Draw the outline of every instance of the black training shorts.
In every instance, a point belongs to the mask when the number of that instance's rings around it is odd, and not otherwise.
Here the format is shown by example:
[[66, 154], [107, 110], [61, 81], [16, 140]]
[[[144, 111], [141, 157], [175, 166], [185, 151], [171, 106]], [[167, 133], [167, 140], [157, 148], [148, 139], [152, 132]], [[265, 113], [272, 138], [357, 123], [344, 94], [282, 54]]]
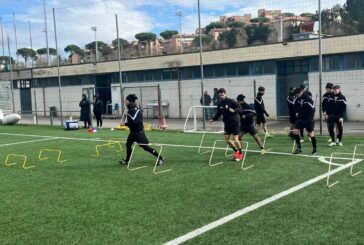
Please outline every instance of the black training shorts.
[[248, 133], [253, 136], [257, 134], [257, 131], [254, 125], [252, 124], [248, 125], [241, 125], [241, 129], [240, 127], [241, 132], [245, 134]]
[[227, 135], [239, 135], [240, 131], [240, 129], [239, 124], [229, 124], [225, 123], [224, 128], [224, 134]]
[[256, 124], [259, 125], [267, 123], [266, 122], [266, 120], [264, 114], [257, 114], [256, 119]]
[[307, 132], [313, 132], [314, 130], [314, 121], [312, 120], [307, 121], [305, 120], [298, 120], [295, 125], [295, 129], [306, 129]]

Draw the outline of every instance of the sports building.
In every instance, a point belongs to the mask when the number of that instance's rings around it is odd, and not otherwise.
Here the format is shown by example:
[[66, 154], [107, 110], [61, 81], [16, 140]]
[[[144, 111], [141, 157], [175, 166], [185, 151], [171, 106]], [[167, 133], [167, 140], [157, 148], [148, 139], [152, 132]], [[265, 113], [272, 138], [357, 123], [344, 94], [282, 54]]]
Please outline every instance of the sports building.
[[[318, 94], [319, 90], [318, 56], [319, 44], [318, 39], [291, 42], [203, 52], [204, 76], [203, 84], [206, 91], [212, 96], [214, 88], [224, 87], [227, 91], [228, 96], [234, 98], [241, 93], [245, 94], [247, 102], [252, 103], [254, 98], [254, 88], [262, 85], [267, 89], [264, 98], [267, 109], [273, 119], [287, 116], [286, 98], [290, 87], [296, 86], [307, 80], [315, 102], [319, 102]], [[188, 111], [191, 106], [200, 104], [201, 92], [201, 78], [199, 53], [181, 54], [122, 60], [121, 65], [123, 79], [122, 84], [124, 93], [136, 93], [140, 100], [140, 104], [144, 109], [153, 104], [153, 100], [157, 100], [157, 86], [160, 85], [162, 100], [166, 106], [167, 115], [171, 118], [186, 117]], [[353, 36], [333, 37], [323, 39], [323, 78], [322, 82], [323, 94], [326, 82], [330, 82], [341, 85], [343, 93], [348, 99], [347, 116], [349, 120], [364, 120], [364, 99], [361, 92], [364, 88], [364, 35], [351, 35]], [[118, 60], [97, 63], [61, 66], [60, 71], [62, 86], [61, 90], [63, 114], [67, 116], [80, 114], [78, 105], [82, 92], [90, 95], [99, 94], [105, 104], [109, 104], [115, 109], [115, 104], [120, 105], [121, 95]], [[15, 110], [25, 113], [36, 110], [41, 113], [49, 113], [49, 108], [59, 111], [59, 104], [57, 67], [18, 70], [13, 72]], [[9, 87], [10, 73], [0, 73], [0, 83], [3, 88]]]

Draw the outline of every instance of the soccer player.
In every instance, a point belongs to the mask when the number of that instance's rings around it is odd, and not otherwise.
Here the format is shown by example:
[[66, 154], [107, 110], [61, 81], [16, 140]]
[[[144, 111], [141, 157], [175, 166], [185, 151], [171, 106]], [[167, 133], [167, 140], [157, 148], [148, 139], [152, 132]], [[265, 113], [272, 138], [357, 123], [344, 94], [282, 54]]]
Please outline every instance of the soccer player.
[[[293, 131], [295, 124], [297, 120], [295, 102], [296, 98], [294, 92], [296, 88], [295, 87], [291, 87], [289, 90], [289, 94], [287, 98], [287, 104], [289, 115], [290, 127], [290, 131], [288, 136], [294, 139]], [[303, 137], [304, 137], [303, 133], [303, 129], [300, 130], [301, 143], [303, 143], [304, 142]]]
[[265, 152], [264, 147], [259, 137], [258, 137], [256, 128], [254, 126], [254, 118], [256, 114], [256, 113], [245, 101], [245, 96], [241, 94], [237, 96], [237, 101], [240, 106], [239, 108], [235, 109], [235, 110], [231, 108], [230, 111], [232, 112], [237, 111], [240, 117], [240, 128], [239, 141], [241, 142], [243, 138], [244, 134], [249, 133], [254, 139], [260, 148], [262, 154], [266, 153]]
[[296, 101], [295, 103], [297, 112], [297, 116], [298, 120], [296, 122], [295, 127], [293, 132], [297, 147], [294, 154], [302, 153], [299, 133], [300, 129], [306, 129], [308, 136], [311, 140], [312, 146], [313, 147], [312, 151], [312, 155], [316, 155], [317, 148], [316, 139], [314, 133], [314, 122], [315, 106], [313, 101], [311, 97], [306, 94], [302, 88], [296, 88], [295, 93], [296, 97]]
[[[322, 100], [322, 111], [324, 118], [324, 120], [328, 122], [328, 119], [330, 114], [330, 110], [331, 108], [330, 103], [332, 102], [333, 92], [333, 84], [331, 83], [327, 83], [325, 89], [326, 87], [326, 93], [323, 95]], [[329, 123], [327, 123], [328, 130], [329, 132]], [[331, 140], [331, 136], [330, 139], [328, 141], [330, 144]]]
[[[217, 107], [217, 111], [213, 118], [210, 121], [211, 124], [214, 121], [218, 120], [221, 115], [223, 116], [224, 128], [224, 137], [226, 142], [234, 151], [234, 156], [233, 160], [239, 161], [243, 158], [243, 154], [241, 148], [241, 144], [239, 140], [240, 126], [239, 115], [235, 110], [240, 106], [237, 102], [231, 99], [226, 96], [226, 91], [223, 87], [218, 90], [219, 100]], [[233, 112], [230, 110], [232, 108]]]
[[[126, 97], [125, 104], [127, 106], [126, 119], [119, 124], [122, 126], [128, 126], [130, 130], [127, 140], [126, 145], [127, 153], [126, 158], [118, 162], [121, 164], [126, 165], [129, 163], [132, 151], [132, 147], [133, 143], [141, 144], [139, 146], [156, 157], [159, 155], [157, 151], [149, 146], [149, 142], [145, 134], [143, 122], [143, 117], [142, 112], [137, 106], [136, 100], [139, 98], [134, 94], [130, 94]], [[158, 160], [158, 165], [161, 165], [165, 163], [165, 158], [161, 155]]]
[[261, 87], [258, 87], [258, 91], [257, 95], [255, 99], [254, 108], [256, 112], [256, 124], [258, 127], [262, 126], [265, 134], [269, 137], [272, 136], [268, 133], [266, 123], [265, 116], [269, 117], [269, 114], [266, 112], [264, 103], [263, 98], [262, 98], [265, 93], [265, 89], [263, 86], [259, 86]]
[[[334, 87], [333, 85], [333, 94], [331, 103], [329, 104], [330, 108], [330, 113], [328, 119], [328, 126], [329, 132], [331, 139], [331, 141], [329, 145], [330, 147], [336, 145], [343, 146], [342, 141], [343, 131], [344, 115], [346, 112], [346, 99], [344, 95], [342, 95], [340, 86], [339, 85], [335, 85]], [[335, 136], [334, 129], [336, 123], [337, 125], [338, 133], [336, 143], [335, 140]]]

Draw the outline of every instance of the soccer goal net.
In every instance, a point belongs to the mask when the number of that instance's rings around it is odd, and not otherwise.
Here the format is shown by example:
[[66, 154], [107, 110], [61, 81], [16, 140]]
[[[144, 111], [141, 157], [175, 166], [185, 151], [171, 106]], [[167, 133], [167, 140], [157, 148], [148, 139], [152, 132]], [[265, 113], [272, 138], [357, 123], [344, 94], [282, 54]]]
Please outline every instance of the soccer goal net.
[[[216, 111], [216, 106], [192, 106], [189, 110], [184, 126], [184, 132], [199, 133], [222, 133], [223, 131], [223, 124], [221, 119], [212, 123], [209, 122], [209, 118], [210, 119], [215, 115]], [[205, 121], [204, 118], [204, 113], [205, 115]]]

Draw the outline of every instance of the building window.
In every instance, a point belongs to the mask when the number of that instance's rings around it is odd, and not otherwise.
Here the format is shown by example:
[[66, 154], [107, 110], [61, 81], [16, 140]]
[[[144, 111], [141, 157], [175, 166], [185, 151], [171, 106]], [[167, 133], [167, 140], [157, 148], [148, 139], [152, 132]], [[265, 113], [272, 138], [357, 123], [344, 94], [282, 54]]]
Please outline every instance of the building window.
[[364, 60], [364, 55], [362, 54], [347, 54], [345, 55], [344, 56], [344, 69], [357, 69], [363, 67], [362, 61]]
[[163, 80], [171, 80], [171, 71], [169, 70], [163, 70], [162, 72], [163, 76]]
[[221, 77], [225, 76], [225, 65], [217, 65], [215, 66], [214, 67], [215, 73], [215, 77]]
[[128, 82], [136, 82], [137, 81], [137, 77], [136, 72], [128, 72]]
[[204, 69], [204, 77], [209, 78], [215, 77], [214, 76], [214, 67], [212, 66], [205, 66]]
[[145, 81], [152, 81], [153, 79], [153, 72], [151, 71], [146, 71], [144, 75], [145, 75]]
[[340, 56], [338, 55], [334, 55], [332, 56], [324, 57], [323, 62], [323, 70], [327, 71], [331, 71], [340, 70]]
[[143, 82], [144, 80], [144, 72], [143, 71], [139, 71], [135, 74], [137, 74], [136, 77], [138, 82]]
[[193, 79], [193, 69], [195, 68], [183, 68], [183, 73], [182, 71], [183, 77], [183, 79]]
[[264, 74], [274, 74], [275, 70], [275, 62], [271, 61], [267, 61], [265, 62], [264, 63]]
[[257, 75], [264, 74], [264, 63], [262, 62], [254, 62], [253, 65], [253, 75]]
[[237, 65], [235, 64], [227, 64], [226, 67], [226, 75], [229, 76], [236, 76], [237, 74]]
[[194, 78], [197, 79], [201, 78], [201, 67], [197, 67], [193, 69], [194, 71]]
[[249, 75], [249, 63], [240, 63], [242, 64], [238, 64], [238, 75], [242, 76], [247, 75]]
[[311, 57], [309, 60], [309, 70], [312, 71], [318, 71], [319, 67], [319, 61], [318, 57]]
[[161, 70], [154, 70], [153, 73], [153, 80], [156, 81], [161, 81], [162, 79], [162, 74]]

